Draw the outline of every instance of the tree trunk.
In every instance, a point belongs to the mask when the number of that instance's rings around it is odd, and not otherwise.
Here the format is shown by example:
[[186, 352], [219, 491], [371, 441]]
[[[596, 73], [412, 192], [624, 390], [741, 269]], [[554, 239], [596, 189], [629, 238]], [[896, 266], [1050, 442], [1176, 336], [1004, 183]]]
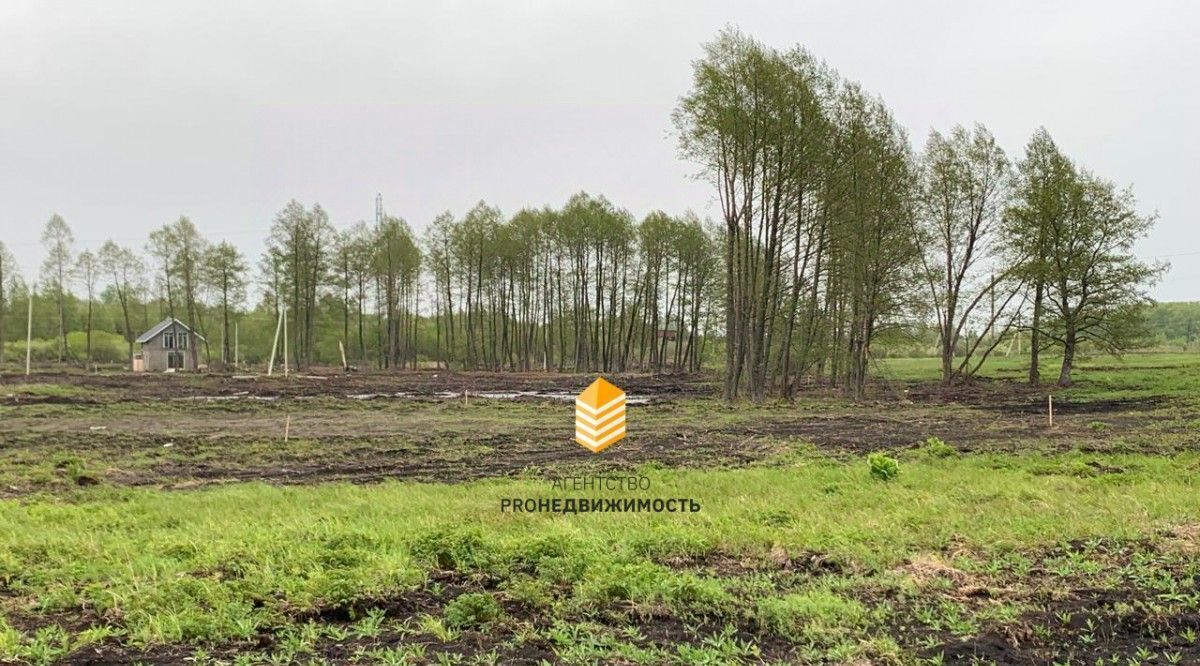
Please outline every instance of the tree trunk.
[[1059, 386], [1066, 387], [1072, 385], [1072, 376], [1073, 362], [1076, 350], [1077, 342], [1077, 333], [1073, 324], [1069, 324], [1067, 328], [1064, 339], [1063, 359], [1058, 382]]
[[131, 371], [133, 366], [134, 352], [134, 337], [132, 334], [127, 292], [124, 288], [118, 291], [125, 328], [125, 336], [128, 348], [129, 362]]
[[67, 338], [67, 332], [65, 324], [65, 307], [62, 280], [61, 276], [57, 291], [57, 300], [59, 327], [61, 338], [61, 342], [59, 352], [59, 363], [64, 361], [68, 347]]
[[85, 367], [92, 362], [92, 328], [93, 300], [90, 292], [88, 302], [86, 326], [86, 356]]
[[222, 361], [224, 365], [228, 365], [230, 358], [229, 327], [228, 283], [230, 283], [226, 275], [222, 282], [222, 345], [223, 349], [222, 356]]
[[1032, 324], [1030, 335], [1030, 362], [1028, 380], [1031, 385], [1038, 385], [1040, 381], [1039, 356], [1039, 331], [1043, 306], [1044, 292], [1044, 283], [1040, 279], [1036, 282]]

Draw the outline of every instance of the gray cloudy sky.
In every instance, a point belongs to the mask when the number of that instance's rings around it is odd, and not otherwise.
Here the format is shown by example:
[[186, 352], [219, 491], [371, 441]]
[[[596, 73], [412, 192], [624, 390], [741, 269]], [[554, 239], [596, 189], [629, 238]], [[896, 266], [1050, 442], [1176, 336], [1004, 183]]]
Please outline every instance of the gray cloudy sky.
[[0, 1], [0, 235], [31, 274], [42, 259], [39, 228], [54, 211], [64, 215], [82, 246], [96, 246], [108, 237], [140, 248], [148, 231], [185, 213], [213, 240], [228, 239], [256, 258], [272, 217], [291, 198], [323, 204], [338, 227], [372, 217], [375, 193], [382, 192], [388, 212], [405, 217], [418, 231], [442, 209], [460, 213], [482, 198], [510, 213], [524, 205], [559, 204], [578, 189], [603, 194], [640, 217], [653, 208], [718, 215], [712, 195], [677, 158], [668, 115], [689, 84], [690, 62], [722, 26], [732, 24], [774, 46], [804, 45], [844, 74], [883, 96], [918, 145], [930, 129], [983, 121], [1014, 157], [1037, 125], [1045, 125], [1071, 157], [1120, 184], [1133, 184], [1143, 210], [1160, 212], [1161, 221], [1139, 250], [1144, 257], [1168, 257], [1175, 267], [1154, 293], [1161, 300], [1200, 299], [1200, 199], [1196, 195], [1200, 105], [1200, 4], [1189, 2], [528, 2], [58, 2]]

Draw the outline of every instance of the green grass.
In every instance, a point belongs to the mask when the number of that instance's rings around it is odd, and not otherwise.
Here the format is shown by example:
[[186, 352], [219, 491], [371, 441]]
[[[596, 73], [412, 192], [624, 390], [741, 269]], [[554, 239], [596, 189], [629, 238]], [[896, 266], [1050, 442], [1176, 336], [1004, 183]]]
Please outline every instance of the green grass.
[[48, 397], [80, 398], [97, 396], [97, 392], [88, 388], [64, 384], [30, 383], [17, 383], [0, 386], [0, 396], [6, 397], [10, 395], [15, 396], [19, 399], [20, 396]]
[[[52, 618], [85, 610], [99, 620], [91, 633], [28, 634], [0, 625], [0, 657], [38, 660], [35, 651], [99, 640], [114, 631], [133, 646], [172, 643], [219, 645], [292, 629], [308, 611], [401, 595], [427, 584], [432, 571], [447, 568], [509, 582], [509, 598], [532, 599], [573, 627], [610, 603], [678, 615], [715, 609], [732, 619], [751, 613], [765, 630], [820, 650], [857, 654], [859, 645], [888, 646], [886, 607], [869, 607], [852, 590], [890, 584], [889, 573], [917, 554], [956, 551], [982, 568], [1016, 554], [1078, 539], [1136, 540], [1200, 516], [1197, 455], [1024, 458], [973, 455], [944, 460], [917, 453], [901, 459], [898, 477], [888, 483], [872, 479], [866, 462], [808, 461], [786, 467], [722, 471], [646, 471], [653, 487], [637, 496], [695, 498], [703, 507], [700, 513], [548, 515], [500, 513], [502, 497], [568, 497], [541, 481], [487, 481], [455, 485], [388, 483], [377, 486], [330, 485], [284, 488], [251, 483], [182, 494], [142, 490], [102, 490], [74, 497], [0, 502], [0, 589], [8, 589], [8, 610]], [[816, 553], [837, 563], [843, 576], [779, 592], [747, 580], [680, 571], [663, 563], [708, 557], [767, 558], [771, 552]], [[475, 596], [448, 606], [449, 629], [507, 622], [496, 605]], [[1079, 474], [1090, 462], [1118, 473]]]
[[[1041, 369], [1045, 390], [1060, 395], [1081, 399], [1112, 399], [1157, 396], [1194, 397], [1200, 394], [1200, 353], [1136, 352], [1119, 357], [1102, 355], [1078, 359], [1073, 375], [1074, 386], [1060, 390], [1056, 385], [1061, 357], [1043, 356]], [[878, 379], [894, 381], [932, 381], [940, 377], [940, 360], [935, 358], [892, 358], [878, 361], [873, 369]], [[979, 371], [979, 377], [1023, 381], [1028, 373], [1028, 358], [992, 356]]]

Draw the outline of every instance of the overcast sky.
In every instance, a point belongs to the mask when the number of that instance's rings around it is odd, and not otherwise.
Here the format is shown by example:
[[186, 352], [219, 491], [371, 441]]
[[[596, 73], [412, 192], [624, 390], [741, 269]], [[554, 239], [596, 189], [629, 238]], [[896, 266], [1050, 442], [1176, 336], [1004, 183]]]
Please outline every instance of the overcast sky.
[[982, 121], [1014, 158], [1036, 126], [1045, 125], [1068, 155], [1118, 184], [1132, 184], [1143, 210], [1162, 217], [1139, 254], [1171, 261], [1174, 267], [1153, 294], [1163, 300], [1200, 300], [1200, 39], [1200, 2], [617, 2], [164, 2], [58, 2], [3, 0], [0, 4], [0, 236], [31, 275], [43, 257], [39, 229], [54, 211], [64, 216], [82, 247], [95, 247], [107, 237], [141, 248], [149, 231], [186, 213], [210, 240], [230, 239], [256, 260], [273, 216], [290, 198], [323, 204], [339, 228], [373, 216], [375, 193], [383, 193], [385, 208], [421, 230], [441, 210], [461, 213], [482, 198], [510, 213], [525, 205], [561, 204], [576, 190], [603, 194], [640, 217], [652, 209], [719, 216], [712, 194], [677, 157], [668, 114], [690, 83], [690, 62], [724, 25], [733, 25], [773, 46], [804, 45], [847, 77], [882, 95], [918, 146], [931, 129]]

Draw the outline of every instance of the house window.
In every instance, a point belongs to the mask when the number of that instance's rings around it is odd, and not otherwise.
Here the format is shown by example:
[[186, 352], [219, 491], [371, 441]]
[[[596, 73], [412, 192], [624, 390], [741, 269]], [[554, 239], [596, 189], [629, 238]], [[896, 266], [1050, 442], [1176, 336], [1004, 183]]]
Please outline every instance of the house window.
[[173, 333], [168, 332], [163, 335], [163, 349], [175, 349], [175, 338]]
[[178, 342], [178, 349], [187, 349], [188, 343], [188, 336], [186, 332], [180, 332], [177, 334]]

